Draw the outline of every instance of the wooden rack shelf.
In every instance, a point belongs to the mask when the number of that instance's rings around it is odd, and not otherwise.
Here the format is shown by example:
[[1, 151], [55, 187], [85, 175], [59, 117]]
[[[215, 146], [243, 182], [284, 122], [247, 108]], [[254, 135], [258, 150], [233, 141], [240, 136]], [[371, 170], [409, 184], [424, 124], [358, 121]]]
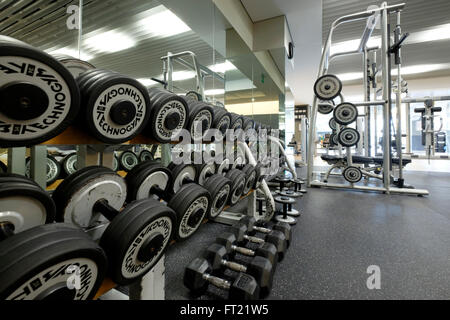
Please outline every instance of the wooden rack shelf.
[[[50, 146], [53, 145], [107, 145], [107, 144], [92, 137], [86, 132], [75, 126], [70, 126], [72, 127], [67, 128], [64, 132], [52, 139], [41, 144]], [[161, 144], [161, 143], [151, 138], [145, 136], [141, 134], [135, 138], [122, 144], [127, 145], [150, 145]], [[176, 144], [179, 142], [174, 142], [170, 144]]]

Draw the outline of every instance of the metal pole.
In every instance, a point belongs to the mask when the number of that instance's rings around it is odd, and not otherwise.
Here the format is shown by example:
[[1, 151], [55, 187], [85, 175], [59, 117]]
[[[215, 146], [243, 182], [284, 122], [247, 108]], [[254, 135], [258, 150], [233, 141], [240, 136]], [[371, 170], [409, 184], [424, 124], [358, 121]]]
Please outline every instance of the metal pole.
[[83, 5], [83, 0], [79, 0], [79, 11], [78, 24], [79, 28], [78, 31], [78, 53], [79, 57], [77, 57], [81, 60], [82, 42], [83, 25], [82, 24]]
[[[402, 167], [403, 162], [402, 137], [402, 98], [401, 96], [402, 92], [401, 88], [402, 84], [401, 77], [401, 49], [399, 49], [398, 55], [399, 59], [395, 62], [399, 62], [397, 66], [397, 94], [396, 98], [397, 116], [397, 130], [396, 134], [397, 146], [397, 152], [399, 159], [399, 180], [398, 178], [399, 187], [403, 187], [403, 165]], [[400, 40], [401, 32], [401, 13], [399, 10], [397, 13], [397, 20], [396, 41]]]
[[167, 59], [167, 89], [171, 92], [173, 92], [173, 65], [171, 57], [171, 53], [169, 51]]
[[411, 154], [411, 126], [410, 107], [410, 103], [406, 103], [406, 136], [407, 134], [406, 143], [406, 152], [407, 154]]
[[386, 8], [386, 1], [382, 5], [381, 17], [382, 37], [382, 75], [383, 95], [383, 99], [385, 102], [383, 110], [383, 117], [384, 121], [383, 130], [383, 153], [384, 159], [383, 163], [384, 185], [387, 194], [389, 194], [390, 182], [390, 134], [389, 136], [390, 128], [390, 114], [389, 109], [390, 93], [389, 72], [390, 74], [389, 57], [389, 42], [388, 23], [389, 17]]
[[[370, 154], [370, 109], [367, 105], [365, 108], [364, 125], [364, 155], [369, 158]], [[370, 102], [370, 83], [368, 77], [369, 60], [368, 59], [367, 48], [364, 48], [363, 53], [363, 61], [364, 83], [364, 102]]]
[[[373, 100], [375, 101], [377, 98], [377, 72], [376, 68], [377, 64], [377, 55], [376, 51], [372, 51], [372, 69], [374, 73], [373, 76], [375, 78], [373, 84]], [[376, 156], [378, 149], [378, 136], [377, 129], [378, 131], [377, 120], [377, 113], [378, 107], [375, 107], [373, 111], [374, 134], [374, 141], [373, 146], [375, 147], [374, 150], [373, 156]]]

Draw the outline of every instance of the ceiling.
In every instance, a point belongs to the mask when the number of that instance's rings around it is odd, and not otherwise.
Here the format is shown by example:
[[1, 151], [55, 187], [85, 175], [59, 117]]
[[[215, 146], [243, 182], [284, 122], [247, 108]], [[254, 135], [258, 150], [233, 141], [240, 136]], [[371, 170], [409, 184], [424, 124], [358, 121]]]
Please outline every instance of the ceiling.
[[[400, 1], [398, 0], [388, 1], [389, 5], [401, 3], [407, 3], [402, 13], [402, 31], [412, 34], [426, 30], [436, 26], [450, 23], [450, 0], [406, 0]], [[445, 64], [441, 69], [432, 72], [403, 76], [407, 79], [450, 75], [450, 39], [437, 41], [411, 44], [406, 41], [402, 51], [403, 59], [403, 67], [427, 64]], [[330, 26], [334, 20], [342, 16], [349, 14], [367, 10], [370, 5], [380, 5], [382, 1], [364, 0], [323, 0], [323, 38], [325, 42]], [[330, 72], [337, 74], [356, 72], [361, 72], [361, 57], [357, 55], [344, 57], [337, 60], [330, 66]], [[352, 23], [344, 24], [338, 27], [333, 37], [333, 41], [338, 42], [360, 38], [364, 28], [364, 22], [354, 22]], [[392, 28], [395, 27], [395, 18], [391, 17]], [[380, 35], [379, 30], [375, 30], [373, 36]]]
[[[137, 23], [147, 11], [161, 5], [159, 1], [145, 0], [111, 0], [101, 1], [85, 0], [83, 8], [83, 39], [101, 31], [118, 30], [124, 33], [132, 35], [136, 42], [134, 46], [126, 50], [113, 53], [101, 53], [91, 51], [85, 47], [84, 52], [95, 56], [89, 61], [98, 68], [110, 69], [137, 78], [159, 77], [162, 73], [162, 62], [160, 58], [170, 52], [192, 51], [196, 54], [200, 64], [207, 66], [223, 62], [224, 58], [216, 52], [192, 30], [171, 37], [157, 37], [145, 32], [141, 25]], [[78, 30], [68, 30], [66, 23], [68, 16], [66, 10], [69, 5], [77, 5], [79, 1], [69, 0], [5, 0], [0, 2], [0, 34], [17, 38], [43, 50], [50, 51], [62, 48], [77, 49]], [[176, 82], [177, 86], [190, 90], [194, 89], [194, 80]], [[214, 86], [223, 88], [224, 84], [214, 80]], [[212, 80], [208, 80], [206, 87], [212, 88]]]

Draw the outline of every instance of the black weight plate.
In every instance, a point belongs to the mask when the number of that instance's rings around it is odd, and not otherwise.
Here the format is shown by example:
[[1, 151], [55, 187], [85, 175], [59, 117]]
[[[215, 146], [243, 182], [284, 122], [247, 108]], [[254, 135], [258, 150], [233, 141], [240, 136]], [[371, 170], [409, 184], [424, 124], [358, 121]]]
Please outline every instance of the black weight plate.
[[105, 231], [99, 243], [105, 251], [107, 255], [109, 263], [109, 273], [113, 281], [121, 285], [126, 285], [131, 283], [142, 277], [156, 265], [167, 249], [173, 234], [174, 227], [176, 223], [176, 216], [173, 210], [158, 201], [151, 199], [145, 199], [133, 203], [125, 208], [111, 223]]
[[154, 160], [153, 155], [150, 151], [146, 150], [142, 150], [139, 155], [139, 161], [142, 162], [150, 160]]
[[348, 125], [356, 121], [358, 117], [358, 110], [356, 106], [350, 103], [343, 103], [339, 105], [334, 109], [333, 117], [338, 124], [343, 125]]
[[[166, 187], [163, 191], [168, 195], [172, 187], [172, 174], [169, 169], [157, 164], [143, 162], [137, 166], [131, 171], [127, 175], [125, 179], [127, 186], [128, 191], [127, 194], [127, 202], [133, 201], [137, 199], [139, 200], [139, 193], [142, 189], [142, 184], [145, 183], [152, 185], [154, 183], [161, 183], [164, 181], [156, 181], [152, 182], [148, 181], [151, 175], [160, 172], [164, 175], [166, 175], [168, 179]], [[150, 189], [147, 197], [150, 197]]]
[[204, 188], [210, 192], [211, 196], [211, 209], [209, 213], [208, 218], [214, 218], [218, 216], [223, 210], [226, 205], [231, 193], [231, 181], [220, 174], [217, 174], [210, 177], [206, 182]]
[[232, 192], [231, 192], [229, 200], [228, 199], [230, 205], [235, 205], [240, 199], [243, 194], [243, 191], [245, 187], [245, 174], [240, 171], [241, 170], [236, 169], [232, 169], [227, 173], [225, 177], [232, 181], [232, 186]]
[[329, 127], [333, 130], [337, 130], [336, 120], [333, 118], [331, 118], [329, 122]]
[[76, 152], [68, 154], [64, 157], [61, 163], [63, 174], [64, 172], [65, 176], [68, 176], [72, 174], [77, 171], [77, 154]]
[[242, 129], [243, 124], [243, 120], [242, 116], [239, 115], [234, 113], [231, 113], [231, 119], [230, 128], [235, 130], [240, 129]]
[[[87, 126], [90, 133], [99, 140], [105, 143], [110, 143], [114, 144], [123, 143], [132, 139], [142, 132], [146, 125], [150, 116], [150, 100], [146, 89], [141, 83], [134, 79], [107, 71], [106, 73], [100, 74], [98, 79], [92, 82], [82, 91], [83, 99], [83, 103], [82, 116], [79, 125]], [[128, 107], [126, 112], [121, 110], [116, 112], [119, 103], [126, 103]]]
[[32, 184], [39, 187], [40, 189], [40, 187], [36, 182], [25, 176], [16, 174], [6, 173], [0, 173], [0, 183], [5, 181], [6, 182], [23, 182]]
[[216, 106], [213, 106], [213, 121], [212, 128], [213, 128], [220, 130], [224, 135], [229, 128], [230, 128], [231, 124], [231, 114], [224, 108]]
[[244, 131], [251, 130], [249, 129], [254, 129], [255, 123], [256, 122], [252, 119], [248, 117], [243, 117], [244, 121], [243, 123], [243, 127]]
[[[213, 121], [213, 108], [209, 105], [205, 103], [201, 102], [191, 103], [189, 106], [189, 121], [187, 127], [193, 139], [202, 139], [207, 131], [210, 129]], [[200, 128], [194, 126], [200, 122]]]
[[5, 163], [1, 161], [0, 162], [0, 173], [7, 173], [7, 169], [8, 169]]
[[120, 169], [126, 172], [128, 172], [132, 170], [135, 166], [139, 164], [139, 160], [135, 153], [131, 151], [125, 151], [120, 154], [119, 159], [119, 165]]
[[188, 91], [190, 92], [186, 93], [186, 98], [191, 100], [194, 101], [203, 101], [203, 99], [202, 95], [194, 91]]
[[[189, 112], [188, 105], [185, 99], [174, 94], [168, 93], [159, 93], [152, 97], [151, 104], [152, 107], [151, 112], [150, 121], [146, 129], [146, 134], [150, 135], [159, 142], [164, 143], [171, 142], [172, 135], [177, 130], [185, 129], [187, 127], [189, 116], [188, 117]], [[179, 115], [172, 121], [168, 120], [168, 115]]]
[[318, 107], [318, 112], [325, 115], [332, 113], [334, 109], [334, 105], [332, 103], [324, 102], [319, 102]]
[[104, 79], [105, 76], [118, 76], [118, 74], [107, 70], [97, 69], [95, 70], [90, 71], [92, 72], [87, 72], [83, 74], [78, 78], [77, 77], [77, 82], [80, 89], [80, 92], [82, 96], [82, 103], [87, 103], [88, 96], [88, 92], [87, 91], [90, 86], [97, 81]]
[[[0, 121], [2, 134], [0, 138], [0, 146], [9, 147], [32, 146], [49, 140], [63, 132], [74, 120], [79, 110], [80, 104], [80, 95], [77, 84], [68, 70], [58, 61], [48, 54], [44, 52], [27, 45], [22, 45], [15, 41], [7, 42], [1, 41], [0, 46], [0, 89], [0, 99], [4, 104], [4, 109], [0, 108]], [[31, 105], [38, 107], [30, 109], [34, 114], [21, 113], [21, 108], [16, 108], [12, 105], [6, 105], [5, 101], [13, 101], [16, 105], [17, 101], [31, 101]], [[12, 83], [16, 86], [18, 81], [25, 85], [25, 89], [19, 88], [15, 91], [18, 96], [13, 95], [5, 86]], [[33, 121], [13, 120], [5, 115], [6, 110], [18, 117], [31, 117]]]
[[56, 158], [48, 154], [47, 159], [47, 186], [49, 186], [55, 182], [60, 177], [61, 173], [61, 167], [60, 163], [56, 160]]
[[345, 128], [339, 132], [338, 137], [339, 144], [340, 144], [345, 147], [352, 147], [359, 143], [360, 137], [360, 135], [358, 131], [352, 128]]
[[329, 74], [321, 77], [315, 82], [314, 87], [314, 93], [319, 99], [327, 101], [332, 100], [338, 96], [339, 96], [342, 90], [342, 83], [335, 75]]
[[209, 191], [198, 185], [194, 184], [187, 184], [182, 187], [171, 199], [167, 205], [175, 211], [177, 218], [176, 227], [174, 233], [174, 238], [178, 241], [184, 241], [193, 235], [199, 228], [202, 223], [204, 218], [208, 215], [211, 208], [211, 196]]
[[[64, 224], [52, 224], [36, 227], [13, 236], [0, 243], [0, 296], [0, 300], [88, 300], [93, 298], [103, 281], [106, 271], [107, 260], [104, 251], [83, 231], [73, 226]], [[66, 270], [71, 266], [76, 266], [81, 273], [81, 288], [74, 290], [68, 290], [67, 281], [70, 275]]]
[[363, 176], [362, 172], [358, 167], [350, 166], [343, 171], [343, 175], [346, 181], [350, 182], [351, 183], [357, 183], [361, 180]]
[[245, 175], [246, 178], [245, 185], [243, 192], [244, 195], [248, 194], [254, 187], [256, 183], [257, 179], [257, 174], [256, 170], [254, 166], [250, 164], [246, 164], [242, 170], [242, 171]]

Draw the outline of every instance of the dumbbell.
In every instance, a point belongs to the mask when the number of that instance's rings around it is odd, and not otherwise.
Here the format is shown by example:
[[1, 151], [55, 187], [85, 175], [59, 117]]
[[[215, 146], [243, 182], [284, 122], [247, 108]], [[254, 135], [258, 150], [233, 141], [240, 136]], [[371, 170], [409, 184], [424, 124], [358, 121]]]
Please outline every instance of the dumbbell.
[[215, 242], [224, 246], [226, 249], [231, 259], [238, 253], [247, 256], [251, 257], [260, 256], [265, 258], [269, 260], [275, 270], [279, 259], [278, 256], [277, 249], [274, 244], [267, 242], [260, 244], [255, 250], [244, 247], [239, 247], [238, 244], [237, 239], [235, 234], [230, 232], [224, 232], [217, 237]]
[[235, 233], [236, 237], [238, 243], [243, 243], [244, 245], [249, 242], [251, 243], [262, 244], [267, 242], [274, 244], [277, 250], [279, 261], [283, 260], [285, 254], [287, 249], [287, 243], [286, 238], [282, 232], [273, 229], [270, 233], [264, 235], [262, 238], [251, 236], [247, 234], [248, 230], [247, 226], [239, 223], [230, 227], [230, 232]]
[[139, 162], [149, 161], [153, 161], [154, 159], [153, 153], [148, 150], [142, 150], [138, 156]]
[[274, 198], [275, 202], [283, 205], [283, 211], [281, 215], [277, 215], [275, 218], [276, 221], [281, 222], [287, 223], [291, 225], [295, 225], [297, 223], [297, 219], [294, 218], [288, 215], [288, 210], [289, 206], [293, 207], [291, 206], [296, 203], [295, 199], [288, 197], [282, 196], [278, 196]]
[[189, 100], [196, 101], [203, 101], [203, 99], [202, 95], [195, 91], [190, 91], [186, 93], [185, 98]]
[[271, 231], [276, 230], [282, 232], [286, 238], [287, 248], [290, 246], [290, 242], [292, 234], [292, 229], [290, 225], [286, 223], [280, 222], [276, 222], [278, 223], [271, 225], [271, 229], [267, 228], [265, 223], [261, 223], [254, 218], [255, 217], [245, 216], [238, 222], [247, 226], [249, 235], [255, 235], [257, 232], [265, 234], [270, 234]]
[[240, 170], [236, 169], [230, 169], [232, 170], [228, 171], [225, 177], [231, 181], [232, 183], [231, 193], [229, 199], [229, 203], [230, 205], [234, 205], [238, 203], [242, 196], [245, 188], [246, 177], [244, 173]]
[[94, 137], [102, 142], [110, 144], [118, 144], [126, 142], [133, 139], [145, 129], [150, 118], [150, 112], [152, 108], [150, 104], [150, 98], [146, 88], [137, 80], [112, 71], [95, 69], [84, 72], [76, 79], [80, 89], [82, 106], [76, 122], [79, 127], [87, 131]]
[[246, 177], [245, 186], [243, 190], [243, 194], [245, 195], [249, 193], [255, 186], [257, 182], [258, 177], [257, 176], [257, 172], [255, 166], [251, 165], [252, 164], [248, 164], [244, 166], [241, 170], [245, 175]]
[[216, 165], [213, 161], [209, 163], [205, 163], [201, 165], [195, 165], [197, 172], [196, 180], [198, 184], [202, 186], [211, 193], [212, 202], [211, 209], [208, 218], [216, 218], [223, 210], [226, 205], [231, 193], [232, 189], [232, 182], [227, 178], [219, 174], [215, 174]]
[[129, 150], [128, 150], [121, 153], [118, 159], [119, 161], [119, 169], [120, 169], [126, 172], [129, 172], [140, 162], [138, 157], [133, 151]]
[[234, 130], [242, 129], [243, 127], [244, 120], [243, 117], [235, 113], [231, 113], [231, 120], [230, 127], [233, 131]]
[[[158, 164], [149, 162], [142, 162], [126, 175], [125, 181], [128, 187], [127, 202], [154, 197], [166, 201], [168, 206], [174, 210], [177, 217], [174, 229], [174, 236], [177, 241], [186, 240], [196, 232], [200, 226], [204, 218], [210, 214], [212, 202], [211, 195], [209, 191], [197, 184], [184, 182], [175, 192], [173, 186], [174, 184], [171, 170]], [[191, 172], [189, 178], [196, 176]]]
[[198, 295], [203, 295], [207, 291], [209, 283], [217, 287], [228, 291], [228, 298], [231, 300], [254, 300], [258, 299], [260, 295], [259, 293], [260, 289], [255, 279], [250, 275], [240, 272], [233, 282], [213, 276], [211, 273], [212, 269], [207, 260], [202, 258], [196, 258], [186, 267], [183, 279], [184, 285], [192, 292]]
[[[293, 190], [285, 190], [281, 192], [278, 194], [282, 197], [292, 198], [297, 199], [303, 197], [303, 193], [297, 192]], [[293, 203], [288, 203], [288, 209], [287, 214], [290, 216], [294, 217], [298, 217], [301, 215], [300, 211], [297, 210], [293, 208]]]
[[244, 116], [243, 119], [243, 123], [242, 127], [245, 132], [246, 132], [251, 129], [254, 129], [255, 125], [255, 121], [253, 119]]
[[187, 130], [189, 131], [191, 136], [192, 142], [196, 141], [203, 140], [205, 135], [211, 127], [213, 122], [213, 110], [212, 106], [204, 102], [198, 101], [188, 101], [189, 111], [189, 118]]
[[149, 122], [144, 133], [151, 136], [160, 143], [170, 143], [174, 134], [178, 131], [187, 128], [189, 117], [189, 109], [188, 104], [184, 97], [181, 97], [166, 90], [158, 88], [150, 88], [148, 91], [152, 108]]
[[78, 167], [77, 166], [77, 162], [78, 158], [76, 152], [74, 152], [67, 155], [62, 159], [61, 163], [62, 173], [62, 177], [64, 178], [77, 171]]
[[1, 84], [0, 93], [0, 121], [2, 128], [0, 138], [0, 148], [33, 146], [47, 141], [63, 132], [74, 120], [80, 108], [80, 93], [74, 78], [70, 72], [56, 59], [44, 52], [16, 39], [5, 36], [0, 36], [0, 58], [2, 62], [2, 67], [0, 71]]
[[[104, 251], [83, 231], [70, 225], [53, 223], [56, 212], [55, 204], [49, 195], [33, 181], [23, 176], [11, 174], [0, 174], [0, 300], [23, 300], [70, 299], [78, 300], [91, 299], [97, 291], [104, 278], [106, 269], [106, 257]], [[70, 275], [66, 271], [70, 265], [77, 266], [82, 271], [81, 276], [84, 280], [81, 288], [72, 290], [67, 289], [67, 280]], [[52, 273], [51, 279], [45, 276]]]
[[224, 108], [217, 106], [213, 106], [213, 119], [212, 128], [219, 130], [222, 134], [223, 135], [225, 135], [227, 130], [231, 127], [231, 114]]
[[124, 206], [127, 195], [127, 187], [124, 179], [112, 170], [104, 167], [93, 166], [82, 169], [66, 178], [57, 188], [52, 195], [57, 210], [56, 221], [70, 223], [84, 229], [97, 225], [103, 222], [110, 221], [100, 240], [100, 246], [105, 250], [108, 260], [110, 276], [114, 282], [123, 285], [131, 283], [144, 275], [159, 261], [167, 248], [172, 235], [176, 221], [176, 216], [173, 209], [154, 199], [148, 198], [131, 202], [121, 211]]
[[247, 263], [243, 264], [228, 260], [228, 253], [225, 246], [215, 243], [209, 246], [204, 252], [203, 256], [210, 264], [213, 274], [221, 274], [227, 269], [248, 274], [254, 277], [260, 289], [261, 298], [263, 298], [269, 294], [272, 287], [274, 271], [272, 265], [268, 259], [260, 256], [255, 256]]
[[[47, 155], [46, 160], [46, 185], [49, 186], [55, 182], [60, 177], [61, 173], [61, 166], [57, 159], [51, 155]], [[31, 177], [31, 157], [26, 158], [25, 173], [26, 177]]]

